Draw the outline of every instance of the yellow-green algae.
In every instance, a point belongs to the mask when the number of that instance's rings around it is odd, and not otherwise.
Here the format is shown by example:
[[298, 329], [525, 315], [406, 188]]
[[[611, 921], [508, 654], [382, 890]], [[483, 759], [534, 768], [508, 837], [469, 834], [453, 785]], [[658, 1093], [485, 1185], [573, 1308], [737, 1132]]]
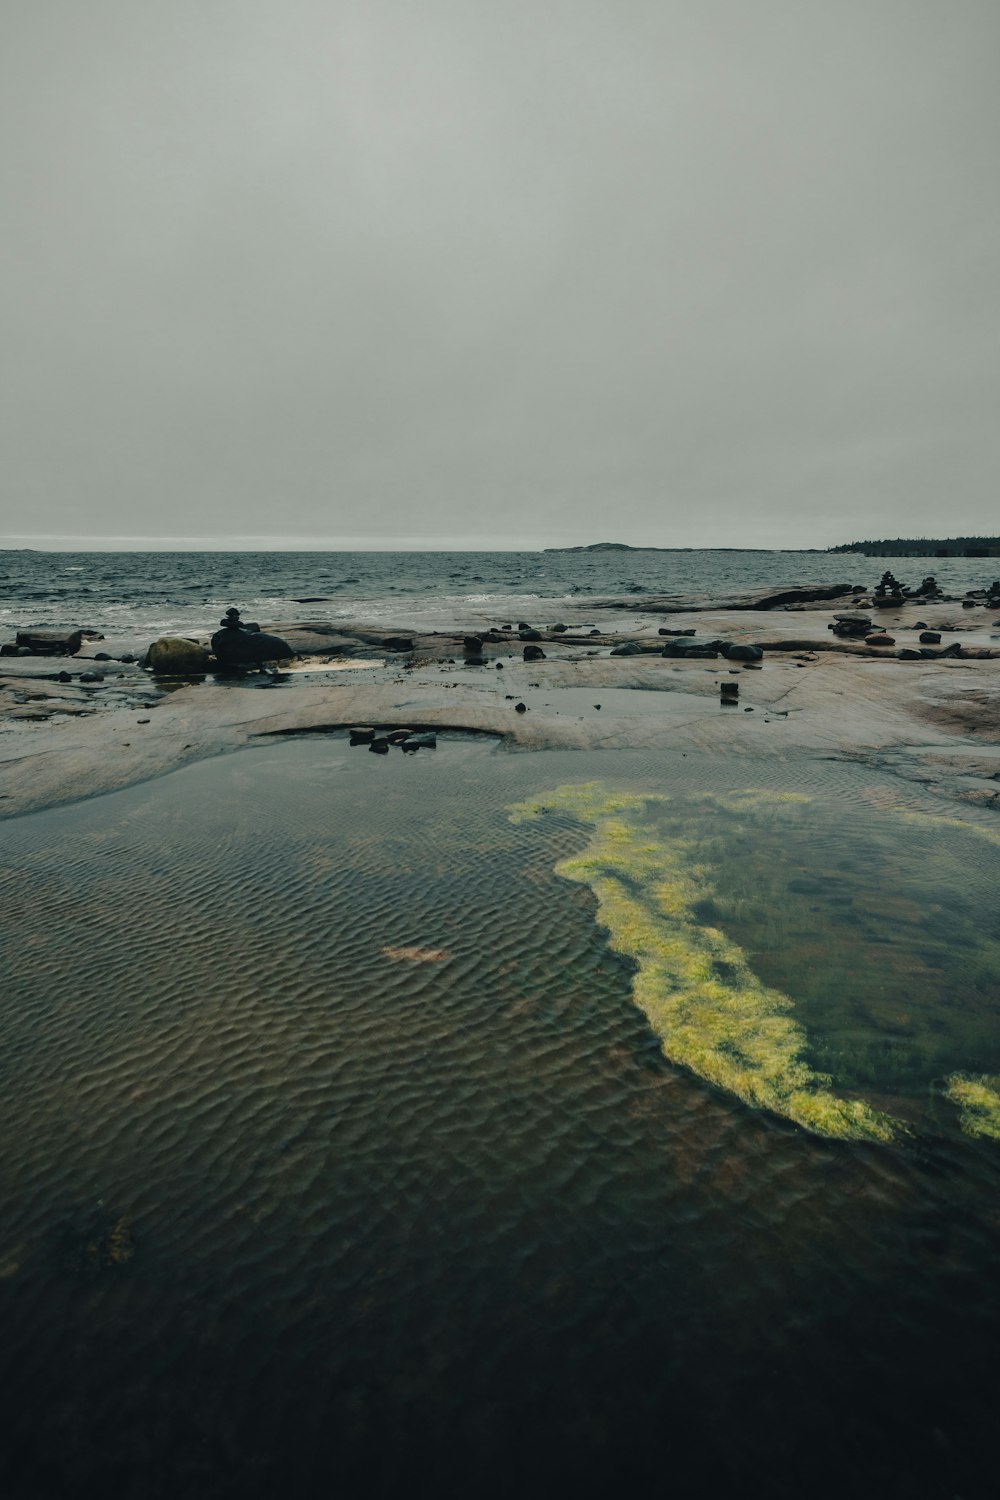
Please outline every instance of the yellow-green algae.
[[[670, 802], [666, 795], [645, 796], [607, 791], [599, 782], [564, 786], [545, 796], [511, 808], [515, 822], [535, 818], [548, 811], [565, 812], [594, 829], [589, 846], [580, 854], [561, 861], [555, 869], [563, 877], [589, 885], [597, 897], [599, 921], [609, 930], [611, 947], [634, 960], [633, 997], [660, 1037], [665, 1056], [748, 1103], [787, 1118], [818, 1135], [888, 1141], [901, 1126], [861, 1101], [843, 1099], [830, 1090], [831, 1077], [813, 1071], [803, 1059], [805, 1035], [789, 1014], [794, 1004], [787, 995], [765, 986], [751, 970], [744, 952], [718, 929], [698, 924], [692, 908], [713, 894], [706, 867], [696, 862], [694, 841], [680, 837], [666, 841], [653, 830], [622, 815], [640, 813], [647, 804]], [[712, 799], [743, 808], [774, 800], [759, 792]]]
[[975, 822], [912, 810], [901, 810], [898, 815], [905, 821], [912, 823], [950, 828], [979, 837], [1000, 847], [1000, 832]]
[[993, 1075], [974, 1075], [956, 1072], [946, 1079], [946, 1096], [959, 1107], [961, 1128], [969, 1135], [1000, 1140], [1000, 1077]]

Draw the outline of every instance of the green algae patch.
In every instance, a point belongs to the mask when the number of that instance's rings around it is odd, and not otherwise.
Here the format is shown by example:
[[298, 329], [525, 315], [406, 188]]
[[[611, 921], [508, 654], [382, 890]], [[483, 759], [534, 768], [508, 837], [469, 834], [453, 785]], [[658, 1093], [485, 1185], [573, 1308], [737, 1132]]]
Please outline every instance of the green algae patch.
[[1000, 1140], [1000, 1077], [993, 1075], [973, 1075], [965, 1073], [955, 1073], [947, 1077], [945, 1095], [960, 1108], [960, 1120], [962, 1131], [971, 1136]]
[[903, 810], [898, 814], [903, 820], [912, 824], [956, 830], [985, 840], [995, 846], [1000, 847], [1000, 834], [994, 829], [972, 821], [967, 821], [942, 815], [921, 812], [910, 810]]
[[[821, 1136], [889, 1141], [902, 1126], [859, 1100], [848, 1100], [832, 1092], [830, 1076], [813, 1071], [804, 1058], [806, 1035], [792, 1017], [793, 1003], [787, 995], [760, 982], [742, 949], [715, 927], [699, 923], [694, 908], [704, 909], [714, 896], [709, 867], [698, 860], [699, 841], [681, 836], [666, 837], [638, 820], [647, 804], [669, 802], [669, 798], [606, 792], [599, 783], [565, 786], [542, 798], [513, 806], [511, 816], [519, 822], [551, 812], [565, 813], [593, 829], [588, 847], [556, 865], [557, 874], [590, 887], [598, 900], [598, 921], [608, 930], [611, 948], [634, 961], [633, 997], [661, 1039], [664, 1056], [753, 1106], [780, 1115]], [[738, 794], [734, 801], [745, 809], [750, 794]]]

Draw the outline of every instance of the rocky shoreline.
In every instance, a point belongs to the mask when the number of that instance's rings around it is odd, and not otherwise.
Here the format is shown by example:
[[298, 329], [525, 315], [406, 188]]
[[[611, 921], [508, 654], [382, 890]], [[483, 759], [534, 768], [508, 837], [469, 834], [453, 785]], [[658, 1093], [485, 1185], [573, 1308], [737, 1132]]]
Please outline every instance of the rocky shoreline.
[[307, 620], [264, 625], [294, 650], [297, 659], [279, 672], [214, 672], [207, 637], [198, 640], [194, 675], [149, 665], [151, 641], [105, 640], [81, 629], [63, 638], [9, 644], [0, 661], [0, 816], [10, 816], [114, 789], [268, 736], [372, 728], [380, 741], [393, 731], [490, 734], [514, 748], [656, 748], [686, 754], [711, 751], [758, 755], [821, 754], [859, 761], [920, 782], [942, 795], [1000, 809], [1000, 622], [984, 591], [959, 599], [908, 597], [886, 600], [844, 584], [822, 589], [753, 590], [718, 600], [658, 598], [587, 601], [586, 612], [618, 616], [606, 629], [570, 617], [552, 622], [502, 620], [487, 629], [427, 633]]

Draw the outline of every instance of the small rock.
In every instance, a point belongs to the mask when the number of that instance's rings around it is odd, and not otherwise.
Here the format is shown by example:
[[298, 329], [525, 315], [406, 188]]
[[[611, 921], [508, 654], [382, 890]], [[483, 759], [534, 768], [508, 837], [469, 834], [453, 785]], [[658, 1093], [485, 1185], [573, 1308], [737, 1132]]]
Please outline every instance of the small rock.
[[540, 641], [543, 635], [537, 630], [527, 627], [519, 627], [519, 636], [522, 641]]
[[940, 644], [941, 636], [940, 632], [928, 630], [924, 630], [918, 637], [920, 643], [928, 645]]
[[85, 684], [97, 684], [104, 682], [104, 674], [95, 672], [88, 672], [80, 673], [79, 682]]
[[627, 641], [611, 649], [610, 655], [617, 657], [630, 657], [642, 654], [642, 649], [640, 645], [633, 641]]
[[874, 633], [869, 635], [865, 639], [865, 643], [874, 646], [891, 646], [895, 645], [895, 639], [886, 634], [880, 633]]
[[523, 713], [527, 711], [526, 706], [523, 702], [517, 702], [515, 705], [515, 711], [519, 713]]
[[539, 646], [529, 644], [524, 647], [523, 654], [523, 660], [527, 662], [545, 659], [545, 654], [543, 649]]
[[369, 752], [380, 754], [388, 754], [389, 750], [389, 742], [387, 738], [383, 737], [375, 737], [369, 742], [368, 746]]
[[728, 646], [724, 652], [726, 659], [747, 662], [760, 661], [763, 657], [763, 651], [761, 647], [749, 644], [734, 644]]
[[413, 735], [409, 737], [402, 743], [400, 748], [407, 753], [414, 752], [420, 749], [435, 749], [437, 744], [436, 735]]
[[902, 648], [896, 651], [896, 658], [904, 660], [918, 660], [922, 659], [922, 654], [920, 651], [908, 648]]
[[352, 727], [349, 732], [351, 745], [368, 744], [375, 738], [376, 730], [372, 727]]

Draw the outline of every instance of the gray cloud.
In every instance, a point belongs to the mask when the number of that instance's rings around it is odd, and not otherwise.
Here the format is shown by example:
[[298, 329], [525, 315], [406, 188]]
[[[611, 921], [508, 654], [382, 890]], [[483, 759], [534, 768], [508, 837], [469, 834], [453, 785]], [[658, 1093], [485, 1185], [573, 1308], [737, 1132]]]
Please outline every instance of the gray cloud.
[[0, 23], [0, 178], [6, 209], [0, 272], [5, 357], [0, 417], [5, 533], [52, 536], [361, 538], [532, 544], [606, 537], [662, 545], [823, 545], [855, 535], [993, 531], [999, 467], [997, 293], [1000, 208], [994, 163], [999, 109], [994, 77], [1000, 15], [992, 3], [909, 0], [572, 0], [367, 0], [175, 0], [167, 7], [122, 0], [9, 0]]

